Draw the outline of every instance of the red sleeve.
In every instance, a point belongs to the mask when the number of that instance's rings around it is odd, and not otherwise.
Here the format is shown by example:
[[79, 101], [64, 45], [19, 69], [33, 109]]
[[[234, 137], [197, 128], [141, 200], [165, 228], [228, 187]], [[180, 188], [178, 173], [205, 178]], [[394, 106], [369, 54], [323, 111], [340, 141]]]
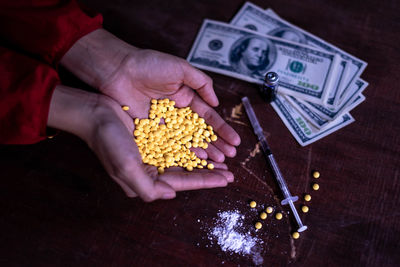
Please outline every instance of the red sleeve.
[[21, 50], [38, 59], [46, 62], [54, 67], [56, 67], [62, 57], [76, 41], [88, 33], [102, 26], [102, 16], [99, 14], [95, 15], [91, 15], [88, 11], [84, 12], [76, 1], [64, 0], [37, 0], [33, 1], [25, 0], [14, 0], [10, 1], [0, 0], [0, 36], [7, 45]]
[[52, 93], [55, 87], [59, 82], [59, 77], [55, 70], [48, 65], [8, 49], [0, 46], [0, 143], [5, 144], [30, 144], [35, 143], [46, 138], [46, 128], [48, 115]]

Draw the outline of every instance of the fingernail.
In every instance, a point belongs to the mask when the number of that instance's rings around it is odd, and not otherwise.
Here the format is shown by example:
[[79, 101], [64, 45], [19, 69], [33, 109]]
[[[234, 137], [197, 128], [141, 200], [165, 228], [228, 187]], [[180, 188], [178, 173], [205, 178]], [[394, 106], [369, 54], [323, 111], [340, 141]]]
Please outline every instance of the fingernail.
[[171, 199], [175, 198], [176, 195], [175, 192], [168, 192], [170, 193], [165, 193], [162, 197], [162, 199]]

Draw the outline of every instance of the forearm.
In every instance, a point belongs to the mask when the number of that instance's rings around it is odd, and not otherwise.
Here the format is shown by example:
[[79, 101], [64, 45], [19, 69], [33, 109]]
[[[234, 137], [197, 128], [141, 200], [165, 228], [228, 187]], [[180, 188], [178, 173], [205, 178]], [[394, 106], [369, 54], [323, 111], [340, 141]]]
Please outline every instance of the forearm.
[[89, 117], [92, 109], [93, 111], [96, 106], [97, 100], [96, 94], [91, 93], [77, 89], [61, 85], [57, 85], [55, 89], [51, 100], [48, 119], [48, 126], [69, 132], [82, 138], [85, 138], [92, 129], [92, 121]]
[[99, 29], [90, 33], [78, 40], [64, 56], [61, 60], [61, 64], [74, 74], [79, 78], [95, 88], [99, 88], [118, 68], [129, 53], [138, 49], [119, 39], [104, 29]]

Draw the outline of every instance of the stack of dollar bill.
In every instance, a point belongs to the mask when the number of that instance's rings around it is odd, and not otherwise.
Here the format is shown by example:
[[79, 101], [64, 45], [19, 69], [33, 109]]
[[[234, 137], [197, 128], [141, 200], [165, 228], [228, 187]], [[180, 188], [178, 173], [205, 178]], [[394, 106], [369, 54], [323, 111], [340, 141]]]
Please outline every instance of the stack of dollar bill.
[[287, 22], [270, 9], [265, 10], [251, 3], [246, 2], [229, 24], [211, 20], [205, 20], [199, 32], [187, 59], [191, 64], [199, 68], [223, 74], [254, 83], [262, 84], [266, 73], [272, 71], [276, 72], [280, 78], [278, 94], [272, 105], [275, 110], [297, 141], [303, 146], [310, 144], [353, 122], [354, 118], [348, 112], [366, 99], [362, 94], [368, 83], [359, 77], [368, 64], [308, 32]]

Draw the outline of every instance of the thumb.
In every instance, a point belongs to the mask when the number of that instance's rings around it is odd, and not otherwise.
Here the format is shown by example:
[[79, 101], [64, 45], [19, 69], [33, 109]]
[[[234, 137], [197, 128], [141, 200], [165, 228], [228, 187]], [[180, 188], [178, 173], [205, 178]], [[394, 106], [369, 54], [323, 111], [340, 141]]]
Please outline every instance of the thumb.
[[165, 182], [157, 180], [152, 179], [145, 171], [141, 163], [140, 165], [133, 168], [129, 171], [125, 172], [126, 179], [124, 179], [127, 185], [142, 198], [145, 202], [149, 202], [153, 201], [157, 199], [170, 199], [175, 198], [176, 194], [175, 190], [169, 185]]

